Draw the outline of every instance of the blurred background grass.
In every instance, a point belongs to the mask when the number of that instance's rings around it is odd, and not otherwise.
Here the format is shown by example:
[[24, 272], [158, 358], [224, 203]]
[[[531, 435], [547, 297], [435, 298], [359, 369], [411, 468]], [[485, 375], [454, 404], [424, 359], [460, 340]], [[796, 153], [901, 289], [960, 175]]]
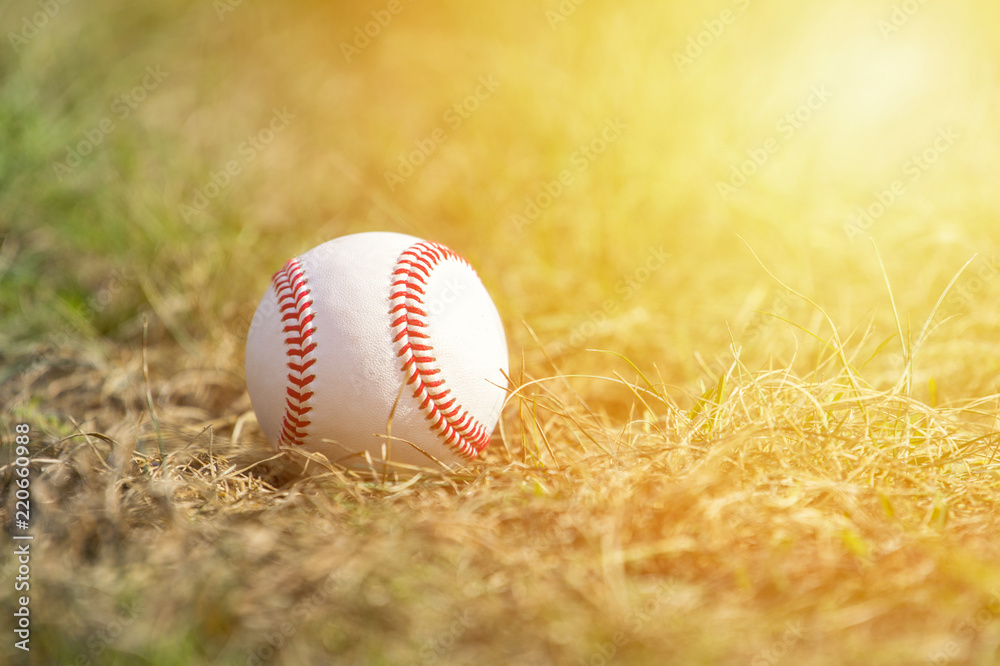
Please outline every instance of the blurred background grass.
[[[876, 322], [872, 349], [896, 328], [870, 236], [879, 246], [903, 319], [918, 329], [950, 278], [977, 252], [966, 279], [997, 256], [996, 216], [998, 69], [993, 33], [1000, 10], [989, 2], [905, 4], [846, 2], [816, 6], [782, 1], [687, 3], [509, 3], [493, 8], [401, 2], [395, 15], [380, 3], [188, 3], [182, 2], [66, 4], [33, 32], [42, 5], [9, 2], [0, 12], [9, 47], [2, 51], [0, 215], [6, 245], [3, 297], [5, 346], [26, 340], [77, 344], [79, 339], [135, 340], [139, 314], [155, 309], [154, 339], [170, 340], [229, 369], [238, 368], [245, 325], [270, 274], [287, 258], [331, 237], [362, 230], [389, 229], [437, 239], [469, 256], [493, 291], [509, 328], [513, 353], [531, 365], [543, 359], [520, 322], [527, 322], [567, 371], [603, 364], [583, 348], [611, 348], [657, 365], [672, 384], [684, 385], [703, 373], [695, 353], [710, 361], [736, 342], [751, 366], [789, 359], [810, 337], [758, 311], [782, 315], [825, 337], [817, 312], [769, 279], [746, 245], [777, 275], [818, 301], [846, 331]], [[992, 353], [998, 281], [989, 278], [944, 309], [950, 320], [918, 369], [935, 374], [945, 396], [969, 396], [994, 389], [998, 362]], [[906, 189], [869, 228], [849, 233], [846, 226], [898, 178]], [[914, 182], [908, 164], [949, 127], [958, 138]], [[401, 184], [385, 176], [439, 129], [444, 139]], [[295, 117], [249, 160], [239, 146], [266, 127], [276, 108]], [[527, 225], [517, 219], [567, 169], [573, 181]], [[581, 163], [578, 150], [596, 139], [609, 119], [625, 127], [602, 153]], [[232, 159], [242, 167], [201, 211], [189, 207]], [[772, 155], [735, 191], [719, 191], [771, 139]], [[56, 172], [107, 118], [114, 127], [77, 166]], [[474, 93], [482, 76], [498, 84], [461, 117], [448, 110]], [[148, 80], [147, 67], [167, 74], [128, 109], [120, 99]], [[661, 269], [641, 271], [652, 250], [660, 247], [670, 256]], [[903, 359], [885, 354], [887, 377], [900, 372]]]
[[[827, 310], [861, 366], [897, 328], [885, 280], [892, 288], [905, 335], [915, 338], [948, 282], [976, 254], [935, 319], [942, 324], [915, 360], [915, 396], [928, 401], [960, 401], [998, 392], [997, 309], [1000, 62], [995, 36], [1000, 6], [984, 0], [953, 3], [770, 0], [698, 3], [596, 0], [488, 5], [410, 2], [391, 3], [98, 1], [87, 3], [8, 2], [0, 10], [0, 229], [0, 350], [5, 393], [21, 417], [64, 435], [76, 430], [54, 402], [17, 392], [11, 380], [44, 372], [54, 382], [86, 364], [111, 378], [98, 385], [66, 379], [61, 395], [76, 391], [72, 416], [85, 428], [134, 428], [103, 407], [126, 399], [148, 321], [148, 352], [165, 401], [215, 372], [212, 400], [175, 403], [211, 410], [240, 400], [245, 329], [272, 273], [288, 258], [334, 236], [380, 228], [442, 241], [470, 259], [494, 296], [506, 324], [514, 364], [533, 377], [552, 374], [547, 355], [566, 373], [606, 375], [621, 364], [588, 348], [612, 349], [657, 372], [685, 408], [731, 364], [734, 344], [748, 369], [791, 367], [805, 376], [816, 369], [831, 332], [819, 312], [772, 280], [761, 265]], [[876, 389], [893, 387], [907, 364], [900, 339], [894, 339], [865, 368]], [[603, 411], [626, 409], [597, 381], [578, 389]], [[853, 226], [859, 208], [873, 210], [898, 181], [891, 203], [864, 228]], [[391, 182], [402, 162], [422, 162], [401, 182]], [[550, 192], [564, 170], [572, 176], [555, 197]], [[288, 124], [267, 135], [277, 112]], [[219, 175], [235, 160], [240, 174]], [[601, 137], [609, 121], [622, 131]]]

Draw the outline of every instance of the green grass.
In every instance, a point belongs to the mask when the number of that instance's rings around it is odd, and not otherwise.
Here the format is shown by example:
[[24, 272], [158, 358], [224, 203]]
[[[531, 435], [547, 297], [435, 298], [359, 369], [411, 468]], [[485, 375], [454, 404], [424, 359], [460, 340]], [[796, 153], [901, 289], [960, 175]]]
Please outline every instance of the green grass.
[[[340, 46], [387, 4], [243, 3], [220, 15], [214, 4], [162, 0], [137, 6], [107, 1], [65, 5], [15, 51], [10, 40], [40, 5], [8, 2], [0, 15], [0, 384], [4, 526], [12, 531], [14, 424], [32, 425], [32, 652], [19, 655], [6, 628], [0, 654], [33, 663], [696, 664], [990, 664], [1000, 657], [998, 395], [998, 209], [993, 194], [1000, 156], [994, 4], [927, 5], [883, 37], [894, 4], [843, 1], [822, 9], [787, 1], [703, 4], [587, 1], [553, 26], [559, 3], [410, 3], [348, 62]], [[380, 481], [337, 469], [303, 477], [297, 460], [275, 459], [253, 419], [243, 377], [243, 347], [250, 318], [270, 276], [287, 258], [335, 236], [382, 228], [447, 243], [477, 267], [503, 316], [510, 344], [514, 389], [486, 459], [469, 473]], [[391, 186], [384, 175], [440, 128], [445, 138], [411, 176]], [[267, 125], [276, 109], [295, 117], [250, 159], [240, 146]], [[899, 181], [898, 194], [859, 236], [844, 227]], [[719, 186], [766, 145], [767, 161], [724, 199]], [[483, 76], [500, 84], [459, 122], [448, 111], [474, 91]], [[16, 564], [7, 545], [0, 561], [0, 600], [14, 607]], [[242, 168], [198, 213], [187, 210], [234, 158]], [[73, 169], [54, 168], [107, 120], [114, 126]], [[610, 120], [623, 128], [592, 160], [580, 152]], [[719, 34], [682, 68], [675, 57], [713, 25]], [[120, 100], [146, 79], [145, 99], [124, 111]], [[550, 202], [540, 196], [566, 169], [572, 178]], [[830, 98], [800, 111], [818, 85]], [[934, 145], [948, 127], [958, 139]]]

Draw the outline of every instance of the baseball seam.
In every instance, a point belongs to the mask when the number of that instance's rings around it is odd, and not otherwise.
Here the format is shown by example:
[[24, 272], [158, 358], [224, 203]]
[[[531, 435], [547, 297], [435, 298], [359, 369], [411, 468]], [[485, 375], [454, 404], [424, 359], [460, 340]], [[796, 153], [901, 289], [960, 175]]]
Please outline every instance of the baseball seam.
[[489, 444], [490, 434], [482, 423], [464, 409], [456, 396], [452, 396], [437, 362], [428, 332], [428, 315], [425, 302], [428, 281], [437, 264], [447, 261], [458, 261], [475, 274], [470, 264], [451, 249], [434, 242], [422, 241], [407, 248], [398, 258], [393, 272], [390, 300], [391, 330], [394, 344], [406, 385], [414, 385], [412, 396], [419, 401], [419, 408], [431, 423], [431, 427], [456, 453], [473, 460]]
[[286, 389], [285, 410], [277, 446], [303, 445], [311, 422], [307, 417], [312, 408], [310, 401], [314, 394], [308, 388], [315, 378], [315, 374], [306, 374], [317, 360], [313, 353], [318, 345], [312, 338], [315, 331], [313, 305], [304, 268], [296, 257], [287, 261], [284, 267], [273, 275], [272, 284], [276, 296], [285, 340], [288, 372]]

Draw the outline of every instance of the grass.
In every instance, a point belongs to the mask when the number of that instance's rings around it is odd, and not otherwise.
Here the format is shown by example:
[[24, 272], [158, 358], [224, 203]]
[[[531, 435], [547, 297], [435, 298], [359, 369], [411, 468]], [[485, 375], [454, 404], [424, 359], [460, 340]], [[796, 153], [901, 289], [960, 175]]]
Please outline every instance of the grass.
[[[4, 530], [14, 530], [14, 425], [30, 424], [32, 461], [31, 653], [20, 653], [6, 629], [0, 659], [42, 664], [793, 664], [991, 664], [1000, 657], [1000, 472], [997, 207], [992, 194], [999, 154], [993, 4], [925, 5], [885, 33], [894, 6], [846, 1], [821, 9], [785, 1], [711, 4], [587, 1], [559, 22], [559, 4], [408, 4], [363, 47], [343, 49], [386, 3], [358, 5], [153, 2], [137, 6], [106, 0], [61, 8], [28, 38], [22, 30], [39, 5], [12, 2], [0, 10], [5, 43], [0, 50], [0, 391]], [[476, 265], [504, 318], [511, 351], [513, 390], [487, 456], [469, 470], [386, 480], [273, 453], [253, 420], [242, 372], [246, 327], [269, 277], [287, 258], [334, 236], [378, 228], [445, 242]], [[11, 539], [0, 561], [0, 600], [15, 607], [17, 566]], [[385, 178], [433, 135], [445, 136], [401, 184]], [[719, 186], [765, 145], [766, 159], [731, 194]], [[484, 76], [499, 85], [458, 114]], [[290, 120], [267, 141], [261, 131], [278, 111]], [[586, 150], [610, 121], [621, 133]], [[552, 195], [563, 170], [571, 182]], [[220, 176], [234, 159], [240, 174]]]

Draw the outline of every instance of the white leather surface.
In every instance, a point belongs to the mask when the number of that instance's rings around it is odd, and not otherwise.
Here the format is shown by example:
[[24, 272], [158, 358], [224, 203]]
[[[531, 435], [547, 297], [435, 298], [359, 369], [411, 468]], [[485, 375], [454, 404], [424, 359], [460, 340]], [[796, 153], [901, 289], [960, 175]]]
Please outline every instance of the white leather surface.
[[[317, 360], [306, 373], [316, 375], [307, 387], [314, 394], [305, 404], [311, 408], [304, 446], [346, 465], [365, 466], [363, 458], [346, 455], [367, 449], [375, 460], [381, 460], [381, 448], [390, 412], [405, 379], [392, 339], [390, 307], [392, 272], [401, 253], [421, 239], [389, 232], [371, 232], [341, 237], [316, 247], [299, 256], [311, 294], [315, 348], [308, 356]], [[506, 342], [499, 314], [475, 272], [461, 261], [447, 260], [437, 264], [427, 281], [424, 303], [431, 342], [441, 378], [462, 405], [490, 433], [495, 427], [505, 393], [508, 359]], [[286, 334], [283, 330], [273, 283], [262, 299], [251, 324], [246, 347], [246, 376], [251, 402], [263, 432], [277, 445], [282, 428], [288, 379]], [[465, 461], [432, 430], [410, 386], [403, 389], [392, 423], [392, 437], [410, 441], [445, 463]], [[393, 441], [389, 460], [433, 467], [429, 459], [404, 442]]]

